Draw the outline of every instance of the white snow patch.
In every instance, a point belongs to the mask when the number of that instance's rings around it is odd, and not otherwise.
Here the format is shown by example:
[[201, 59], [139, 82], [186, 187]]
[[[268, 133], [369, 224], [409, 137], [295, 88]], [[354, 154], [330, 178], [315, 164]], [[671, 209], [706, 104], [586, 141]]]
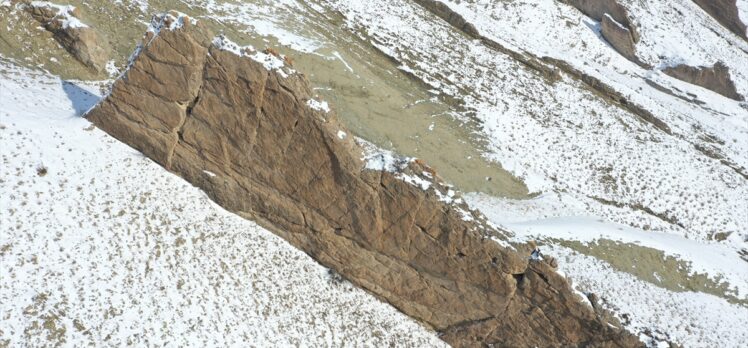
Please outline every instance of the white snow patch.
[[162, 13], [154, 16], [151, 22], [148, 27], [147, 31], [152, 32], [157, 35], [163, 29], [171, 30], [171, 31], [183, 28], [186, 19], [195, 24], [199, 21], [196, 19], [192, 18], [185, 14], [177, 11], [170, 11], [175, 14], [169, 13]]
[[[748, 26], [748, 0], [737, 0], [736, 3], [738, 10], [739, 20], [740, 18], [741, 22]], [[747, 27], [747, 33], [746, 33], [748, 36], [748, 29]]]
[[268, 70], [276, 70], [276, 69], [280, 72], [282, 72], [281, 68], [285, 66], [284, 60], [271, 54], [258, 51], [248, 57], [262, 64]]
[[333, 56], [334, 56], [343, 63], [347, 70], [352, 73], [354, 72], [353, 68], [346, 62], [338, 51], [334, 51], [333, 53], [332, 51]]
[[347, 133], [341, 130], [338, 130], [337, 135], [338, 138], [342, 140], [346, 138], [347, 137]]
[[213, 40], [213, 45], [222, 50], [227, 51], [242, 57], [247, 57], [262, 64], [265, 69], [269, 71], [274, 71], [284, 78], [288, 77], [288, 74], [294, 74], [296, 71], [292, 69], [284, 70], [285, 66], [285, 63], [282, 57], [278, 57], [273, 54], [257, 51], [252, 45], [242, 46], [237, 44], [223, 35], [218, 35]]
[[117, 68], [114, 60], [109, 60], [111, 61], [108, 61], [105, 67], [105, 69], [110, 77], [115, 77], [119, 75], [120, 73], [119, 69]]
[[411, 159], [406, 157], [398, 156], [394, 152], [380, 148], [377, 146], [361, 138], [356, 137], [355, 140], [363, 148], [363, 155], [362, 159], [365, 163], [365, 168], [372, 170], [380, 170], [392, 172], [396, 172], [405, 168]]
[[319, 101], [315, 99], [310, 99], [307, 101], [307, 105], [311, 108], [318, 111], [321, 111], [325, 113], [331, 112], [328, 103], [325, 101]]
[[677, 292], [666, 290], [651, 283], [640, 280], [629, 274], [617, 271], [606, 262], [576, 252], [570, 249], [556, 246], [545, 246], [544, 253], [556, 257], [559, 263], [559, 270], [568, 274], [578, 289], [597, 294], [601, 299], [600, 303], [607, 308], [613, 310], [619, 318], [625, 315], [629, 321], [625, 326], [634, 333], [651, 332], [655, 341], [669, 340], [686, 347], [742, 347], [748, 340], [748, 316], [748, 308], [737, 304], [732, 304], [722, 298], [707, 294], [687, 291]]
[[706, 274], [713, 278], [728, 282], [732, 286], [731, 290], [737, 298], [748, 298], [748, 267], [738, 266], [745, 263], [738, 253], [741, 243], [708, 243], [687, 239], [673, 234], [643, 230], [607, 221], [600, 217], [592, 216], [585, 210], [585, 205], [590, 203], [576, 199], [571, 196], [547, 193], [528, 200], [512, 200], [492, 197], [481, 194], [470, 193], [463, 196], [471, 206], [480, 210], [495, 224], [515, 233], [518, 241], [546, 238], [553, 238], [578, 241], [587, 243], [601, 239], [605, 239], [644, 246], [662, 251], [666, 255], [686, 261], [690, 264], [692, 273]]
[[315, 6], [307, 2], [303, 4], [297, 1], [289, 0], [275, 0], [273, 1], [264, 1], [231, 3], [211, 1], [199, 5], [208, 11], [211, 17], [223, 22], [230, 22], [239, 23], [247, 26], [246, 31], [255, 33], [264, 36], [271, 36], [276, 38], [281, 45], [287, 46], [299, 52], [312, 53], [323, 47], [324, 36], [313, 37], [305, 32], [303, 22], [307, 17], [301, 14], [310, 14], [310, 8]]

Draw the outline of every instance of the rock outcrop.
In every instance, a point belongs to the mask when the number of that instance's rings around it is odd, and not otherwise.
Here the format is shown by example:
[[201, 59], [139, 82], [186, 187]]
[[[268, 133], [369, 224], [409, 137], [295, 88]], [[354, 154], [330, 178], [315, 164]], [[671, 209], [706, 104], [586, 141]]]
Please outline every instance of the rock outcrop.
[[593, 19], [601, 22], [601, 33], [604, 39], [623, 56], [639, 65], [643, 65], [636, 55], [636, 44], [639, 40], [639, 35], [637, 30], [631, 20], [627, 10], [615, 0], [560, 0], [576, 8], [589, 17]]
[[634, 41], [632, 32], [630, 29], [614, 19], [607, 13], [603, 15], [601, 22], [601, 33], [611, 46], [615, 48], [618, 52], [626, 58], [639, 64], [641, 63], [636, 55], [636, 42]]
[[731, 79], [728, 67], [721, 62], [718, 62], [710, 67], [694, 67], [682, 64], [664, 69], [663, 72], [668, 75], [686, 82], [706, 88], [729, 98], [739, 101], [744, 101], [743, 96], [737, 93], [735, 85]]
[[79, 61], [86, 66], [97, 72], [103, 71], [110, 56], [111, 49], [105, 40], [102, 40], [94, 29], [78, 20], [79, 14], [75, 7], [58, 5], [42, 1], [25, 1], [22, 5], [27, 12], [36, 20], [43, 25], [45, 29], [53, 33], [54, 38], [72, 55]]
[[516, 51], [504, 46], [488, 37], [481, 35], [474, 26], [457, 13], [452, 10], [445, 4], [437, 0], [413, 0], [428, 11], [434, 14], [472, 38], [479, 41], [486, 46], [500, 53], [508, 55], [529, 69], [536, 72], [551, 84], [562, 78], [562, 72], [586, 85], [592, 91], [605, 100], [637, 116], [643, 121], [648, 123], [668, 134], [672, 134], [670, 127], [665, 123], [643, 107], [632, 102], [624, 95], [599, 79], [583, 72], [565, 61], [546, 56], [539, 57], [523, 51]]
[[313, 99], [307, 80], [270, 51], [265, 53], [238, 46], [221, 37], [215, 38], [200, 22], [194, 23], [185, 17], [164, 16], [146, 38], [124, 76], [114, 83], [110, 94], [85, 116], [108, 133], [126, 143], [203, 190], [220, 205], [240, 215], [258, 221], [339, 274], [443, 334], [443, 339], [455, 346], [495, 345], [516, 347], [533, 346], [551, 347], [564, 346], [627, 347], [641, 346], [637, 339], [626, 331], [610, 326], [575, 294], [566, 280], [545, 261], [533, 259], [493, 240], [502, 235], [466, 206], [432, 169], [420, 161], [396, 158], [364, 148], [352, 138], [324, 103]]
[[694, 0], [694, 2], [727, 29], [743, 39], [748, 41], [748, 37], [746, 31], [746, 24], [742, 22], [739, 16], [739, 12], [737, 6], [737, 0]]

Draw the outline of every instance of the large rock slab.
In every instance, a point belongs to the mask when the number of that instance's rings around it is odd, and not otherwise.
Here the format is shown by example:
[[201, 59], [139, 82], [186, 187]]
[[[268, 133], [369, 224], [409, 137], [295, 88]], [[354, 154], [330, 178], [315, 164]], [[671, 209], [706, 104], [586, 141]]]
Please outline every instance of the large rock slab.
[[589, 17], [593, 19], [601, 22], [601, 34], [605, 40], [609, 42], [612, 47], [622, 55], [628, 59], [640, 65], [644, 65], [636, 55], [636, 44], [639, 40], [639, 34], [629, 15], [628, 10], [615, 0], [560, 0], [576, 8]]
[[633, 38], [632, 31], [627, 27], [613, 18], [607, 13], [603, 15], [601, 22], [601, 33], [611, 46], [615, 48], [619, 53], [628, 59], [641, 64], [636, 54], [636, 44]]
[[106, 41], [101, 39], [95, 30], [78, 19], [79, 13], [75, 7], [67, 5], [59, 5], [44, 1], [25, 1], [21, 4], [27, 12], [47, 30], [53, 33], [55, 40], [80, 62], [97, 73], [104, 70], [111, 54], [111, 49]]
[[435, 172], [421, 161], [396, 158], [357, 143], [324, 103], [315, 100], [305, 76], [293, 70], [271, 51], [261, 52], [237, 46], [224, 38], [215, 38], [201, 23], [170, 15], [157, 18], [153, 31], [148, 34], [126, 73], [113, 86], [110, 95], [87, 114], [87, 118], [113, 136], [130, 145], [203, 190], [220, 205], [240, 215], [259, 221], [322, 263], [411, 316], [443, 333], [444, 340], [456, 346], [580, 346], [625, 347], [642, 346], [629, 332], [610, 326], [574, 293], [564, 277], [555, 272], [551, 265], [493, 240], [502, 235], [479, 214], [470, 210], [450, 187], [442, 183]]
[[737, 93], [735, 85], [730, 76], [729, 68], [721, 62], [718, 62], [710, 67], [694, 67], [682, 64], [664, 69], [663, 72], [668, 75], [686, 82], [700, 86], [709, 89], [726, 97], [739, 101], [744, 101], [743, 96]]

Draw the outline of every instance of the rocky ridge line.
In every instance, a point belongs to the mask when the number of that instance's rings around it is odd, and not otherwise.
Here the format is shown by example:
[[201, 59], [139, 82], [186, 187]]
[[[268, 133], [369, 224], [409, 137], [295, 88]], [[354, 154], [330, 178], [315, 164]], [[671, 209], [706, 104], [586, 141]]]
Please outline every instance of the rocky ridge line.
[[726, 97], [739, 101], [743, 101], [743, 96], [738, 93], [729, 73], [729, 68], [721, 62], [717, 62], [712, 67], [694, 67], [683, 64], [663, 69], [664, 73], [670, 76], [678, 79], [713, 91]]
[[495, 241], [502, 234], [488, 224], [479, 213], [471, 211], [452, 189], [440, 181], [436, 172], [420, 161], [404, 159], [362, 148], [349, 134], [323, 102], [315, 100], [305, 77], [292, 69], [272, 51], [261, 52], [214, 37], [200, 22], [194, 23], [188, 17], [160, 16], [124, 75], [114, 83], [110, 94], [85, 116], [94, 124], [203, 190], [222, 207], [263, 224], [322, 263], [406, 313], [442, 333], [442, 339], [455, 346], [567, 346], [634, 347], [642, 344], [626, 331], [611, 325], [581, 300], [548, 261], [529, 257]]

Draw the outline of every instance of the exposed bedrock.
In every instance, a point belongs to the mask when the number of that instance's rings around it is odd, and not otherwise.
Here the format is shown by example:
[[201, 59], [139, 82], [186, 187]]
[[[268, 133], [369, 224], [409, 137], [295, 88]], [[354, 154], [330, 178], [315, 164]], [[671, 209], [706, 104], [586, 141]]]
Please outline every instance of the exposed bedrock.
[[744, 100], [743, 96], [738, 93], [734, 84], [730, 76], [729, 68], [721, 62], [718, 62], [710, 67], [694, 67], [686, 65], [679, 65], [664, 69], [663, 72], [668, 75], [686, 82], [700, 86], [713, 91], [729, 98], [740, 101]]
[[737, 6], [737, 0], [693, 0], [698, 5], [712, 17], [718, 21], [721, 25], [738, 36], [748, 41], [748, 37], [746, 33], [746, 23], [742, 22], [739, 16], [739, 12]]
[[606, 41], [622, 55], [628, 59], [640, 65], [644, 65], [636, 55], [636, 44], [639, 40], [639, 35], [635, 26], [632, 22], [627, 10], [615, 0], [559, 0], [576, 8], [589, 17], [601, 22], [601, 34]]
[[389, 170], [372, 169], [372, 164], [387, 157], [363, 159], [365, 152], [339, 123], [334, 113], [311, 102], [312, 92], [304, 75], [292, 71], [273, 55], [229, 45], [213, 36], [201, 23], [166, 16], [159, 25], [169, 27], [146, 37], [129, 70], [113, 85], [111, 93], [87, 114], [87, 118], [105, 131], [207, 192], [218, 204], [242, 216], [255, 219], [319, 261], [409, 315], [445, 334], [441, 337], [454, 346], [480, 346], [490, 344], [515, 347], [536, 346], [550, 347], [569, 346], [628, 347], [642, 346], [634, 336], [609, 324], [574, 293], [564, 277], [555, 272], [548, 261], [531, 260], [526, 256], [489, 238], [501, 233], [488, 225], [480, 214], [472, 211], [422, 162], [399, 159], [382, 161]]
[[[564, 61], [549, 57], [539, 57], [527, 52], [515, 51], [504, 46], [490, 38], [482, 35], [472, 25], [442, 2], [437, 0], [413, 0], [419, 5], [447, 22], [467, 35], [477, 40], [488, 47], [500, 53], [507, 55], [531, 70], [535, 71], [549, 83], [553, 83], [561, 78], [561, 71], [584, 84], [594, 93], [604, 100], [621, 108], [637, 116], [641, 120], [668, 134], [672, 134], [670, 127], [665, 123], [643, 107], [631, 102], [623, 94], [594, 76], [589, 75]], [[468, 32], [463, 28], [469, 28]]]
[[111, 50], [106, 40], [102, 40], [94, 29], [81, 22], [78, 18], [79, 14], [75, 7], [58, 5], [42, 1], [31, 1], [25, 0], [20, 3], [27, 12], [47, 30], [52, 33], [56, 41], [81, 63], [94, 71], [99, 72], [103, 71], [111, 55]]

